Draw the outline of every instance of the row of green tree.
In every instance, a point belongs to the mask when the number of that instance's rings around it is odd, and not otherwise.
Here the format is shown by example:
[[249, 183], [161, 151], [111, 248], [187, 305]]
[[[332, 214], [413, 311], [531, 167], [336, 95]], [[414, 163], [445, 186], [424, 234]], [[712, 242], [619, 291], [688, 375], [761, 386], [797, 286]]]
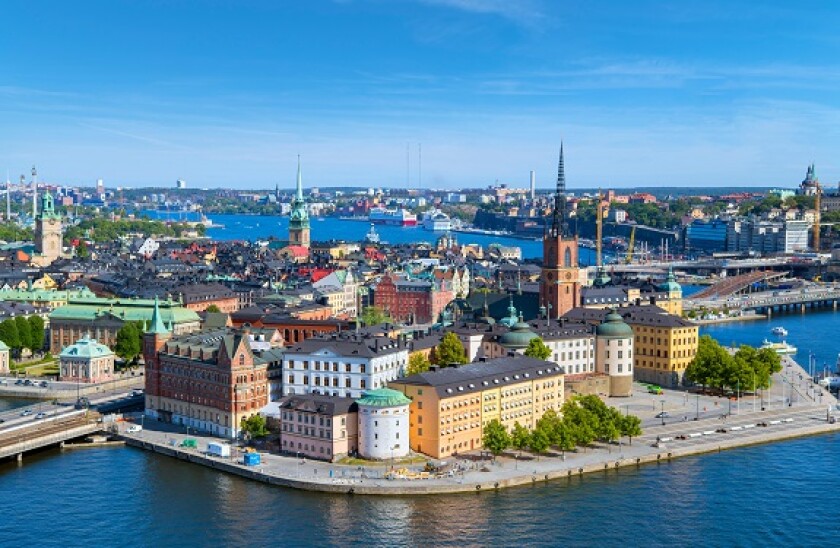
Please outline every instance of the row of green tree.
[[598, 396], [592, 395], [574, 396], [563, 404], [560, 416], [553, 410], [546, 411], [538, 421], [534, 429], [530, 430], [516, 421], [510, 433], [498, 419], [493, 419], [485, 426], [482, 440], [484, 448], [496, 456], [511, 447], [520, 451], [528, 450], [538, 455], [543, 453], [550, 447], [555, 447], [563, 452], [574, 450], [578, 447], [585, 447], [598, 440], [608, 443], [617, 441], [621, 436], [627, 436], [632, 444], [632, 438], [642, 434], [640, 419], [633, 415], [623, 415], [615, 408], [607, 406]]
[[699, 340], [697, 354], [686, 370], [686, 376], [691, 382], [723, 392], [727, 390], [737, 390], [745, 392], [754, 392], [759, 389], [768, 389], [772, 383], [772, 374], [782, 371], [781, 359], [778, 353], [770, 348], [757, 349], [744, 344], [733, 354], [728, 351], [709, 335], [702, 335]]
[[173, 237], [180, 238], [186, 231], [195, 230], [202, 236], [206, 228], [202, 225], [198, 225], [194, 228], [184, 223], [174, 223], [168, 224], [164, 222], [146, 219], [128, 219], [112, 220], [101, 218], [89, 218], [82, 220], [79, 224], [66, 227], [65, 232], [66, 241], [89, 238], [98, 243], [113, 241], [121, 237], [133, 234], [141, 234], [145, 236]]
[[12, 350], [18, 352], [24, 348], [34, 351], [38, 351], [43, 348], [45, 340], [45, 333], [44, 320], [39, 316], [34, 315], [29, 317], [18, 316], [14, 318], [8, 318], [0, 323], [0, 339]]
[[142, 350], [142, 339], [145, 328], [144, 322], [138, 321], [130, 321], [123, 324], [116, 334], [114, 348], [114, 353], [127, 362], [135, 362]]
[[13, 222], [6, 222], [1, 224], [0, 225], [0, 239], [7, 242], [16, 241], [32, 241], [34, 238], [33, 230], [21, 227]]

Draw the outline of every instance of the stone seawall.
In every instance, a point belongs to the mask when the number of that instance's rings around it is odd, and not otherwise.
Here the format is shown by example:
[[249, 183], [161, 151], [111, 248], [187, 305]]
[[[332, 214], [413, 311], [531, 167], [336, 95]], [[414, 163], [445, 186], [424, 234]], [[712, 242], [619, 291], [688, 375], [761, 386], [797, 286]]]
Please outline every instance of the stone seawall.
[[252, 467], [208, 456], [195, 451], [185, 450], [128, 436], [124, 438], [127, 444], [250, 479], [278, 486], [329, 493], [396, 496], [446, 494], [492, 491], [499, 489], [535, 484], [559, 479], [641, 465], [666, 462], [678, 458], [807, 436], [823, 434], [840, 431], [840, 424], [822, 422], [785, 431], [766, 430], [759, 434], [745, 438], [715, 438], [691, 447], [651, 448], [645, 454], [631, 457], [618, 458], [614, 455], [600, 455], [596, 462], [576, 465], [572, 462], [553, 457], [553, 468], [535, 473], [517, 473], [508, 477], [498, 477], [498, 471], [487, 473], [486, 478], [411, 480], [368, 479], [364, 480], [343, 480], [327, 478], [316, 480], [285, 477], [263, 471], [260, 466]]

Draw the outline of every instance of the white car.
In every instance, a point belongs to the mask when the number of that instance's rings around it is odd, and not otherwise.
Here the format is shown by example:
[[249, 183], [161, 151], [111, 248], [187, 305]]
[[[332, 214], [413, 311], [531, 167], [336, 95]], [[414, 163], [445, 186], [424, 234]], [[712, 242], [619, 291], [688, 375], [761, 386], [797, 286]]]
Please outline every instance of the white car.
[[134, 424], [135, 425], [130, 425], [126, 430], [127, 433], [137, 433], [141, 431], [142, 431], [142, 427], [143, 426]]

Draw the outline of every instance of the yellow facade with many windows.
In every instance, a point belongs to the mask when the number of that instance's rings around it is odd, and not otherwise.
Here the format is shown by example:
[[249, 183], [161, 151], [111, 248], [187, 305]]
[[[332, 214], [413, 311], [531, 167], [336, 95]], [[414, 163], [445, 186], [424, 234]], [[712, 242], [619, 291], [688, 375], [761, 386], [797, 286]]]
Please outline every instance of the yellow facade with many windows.
[[677, 387], [683, 383], [686, 369], [696, 355], [698, 344], [698, 326], [688, 321], [673, 315], [649, 314], [635, 314], [625, 320], [631, 327], [634, 333], [635, 363], [635, 378], [640, 381], [654, 383], [667, 387]]
[[549, 409], [559, 411], [564, 401], [564, 370], [553, 363], [517, 355], [464, 365], [437, 369], [392, 381], [388, 387], [402, 392], [411, 399], [409, 436], [412, 450], [437, 458], [442, 458], [461, 452], [476, 450], [482, 447], [483, 427], [495, 418], [509, 430], [518, 422], [527, 428], [534, 428], [538, 419]]

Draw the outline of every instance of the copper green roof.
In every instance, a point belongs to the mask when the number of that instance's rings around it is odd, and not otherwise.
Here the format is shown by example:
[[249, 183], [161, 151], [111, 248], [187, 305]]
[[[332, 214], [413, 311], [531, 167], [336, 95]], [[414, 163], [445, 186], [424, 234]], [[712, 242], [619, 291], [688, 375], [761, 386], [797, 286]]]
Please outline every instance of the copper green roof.
[[0, 351], [7, 351], [11, 349], [1, 340], [0, 341]]
[[499, 342], [503, 347], [511, 349], [520, 349], [527, 348], [531, 340], [539, 336], [531, 330], [529, 325], [523, 321], [521, 315], [519, 321], [514, 325], [510, 331], [502, 335]]
[[[155, 301], [150, 299], [114, 299], [93, 297], [79, 299], [71, 298], [68, 304], [57, 308], [50, 313], [50, 320], [87, 320], [91, 321], [101, 316], [109, 314], [124, 321], [134, 321], [151, 322], [154, 309]], [[171, 300], [166, 300], [159, 303], [159, 312], [163, 322], [177, 325], [185, 323], [200, 322], [200, 318], [195, 312], [184, 307], [175, 301]]]
[[663, 291], [673, 292], [674, 291], [681, 291], [681, 285], [676, 281], [673, 270], [670, 266], [668, 274], [666, 281], [659, 285], [657, 288]]
[[31, 302], [66, 301], [72, 298], [95, 298], [95, 295], [87, 287], [77, 290], [59, 290], [37, 289], [0, 289], [0, 301]]
[[361, 406], [376, 407], [397, 407], [411, 404], [411, 400], [402, 393], [398, 391], [386, 388], [380, 388], [374, 390], [366, 391], [361, 398], [357, 400], [357, 404]]
[[632, 329], [616, 311], [612, 310], [607, 315], [602, 323], [597, 326], [596, 331], [596, 336], [604, 338], [632, 338], [633, 334]]
[[114, 354], [107, 346], [100, 343], [95, 340], [86, 337], [79, 340], [75, 343], [64, 348], [60, 354], [60, 358], [91, 358], [106, 357]]
[[165, 334], [170, 332], [164, 325], [161, 314], [160, 315], [159, 302], [156, 295], [154, 302], [154, 306], [151, 319], [151, 326], [148, 332], [154, 334]]

